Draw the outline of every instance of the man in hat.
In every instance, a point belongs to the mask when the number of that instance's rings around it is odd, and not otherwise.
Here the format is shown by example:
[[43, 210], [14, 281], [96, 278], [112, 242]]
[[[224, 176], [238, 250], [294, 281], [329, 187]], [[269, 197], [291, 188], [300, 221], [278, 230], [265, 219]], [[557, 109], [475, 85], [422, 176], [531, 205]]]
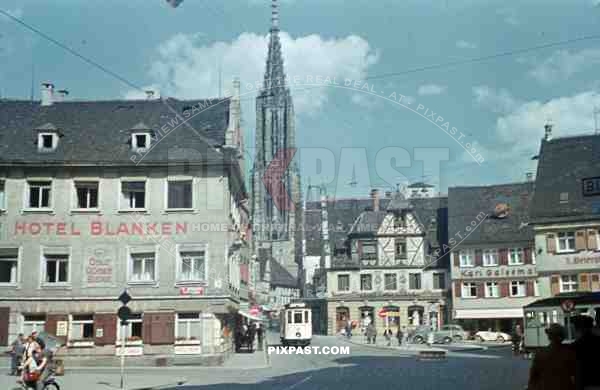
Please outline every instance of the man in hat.
[[575, 355], [571, 348], [562, 343], [566, 337], [566, 332], [563, 326], [555, 323], [550, 325], [546, 330], [546, 333], [550, 342], [549, 346], [543, 348], [536, 353], [530, 371], [529, 383], [527, 390], [575, 390], [575, 380], [574, 382], [576, 364]]
[[598, 370], [598, 362], [600, 351], [600, 336], [593, 334], [594, 322], [592, 317], [584, 315], [578, 315], [572, 319], [576, 335], [576, 340], [572, 345], [575, 351], [577, 361], [576, 390], [600, 390], [600, 374]]

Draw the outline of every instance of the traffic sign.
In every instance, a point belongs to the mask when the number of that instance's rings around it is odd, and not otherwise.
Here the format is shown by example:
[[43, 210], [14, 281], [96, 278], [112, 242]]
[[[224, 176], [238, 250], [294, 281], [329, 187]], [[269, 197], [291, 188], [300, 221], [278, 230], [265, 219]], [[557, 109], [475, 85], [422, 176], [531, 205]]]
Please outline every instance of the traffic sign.
[[566, 300], [562, 302], [561, 303], [561, 307], [563, 311], [568, 313], [573, 311], [575, 307], [575, 302], [572, 300]]
[[121, 306], [123, 307], [120, 307], [117, 313], [119, 318], [121, 319], [121, 321], [125, 322], [130, 318], [132, 313], [130, 308], [126, 306]]
[[381, 318], [385, 318], [387, 315], [387, 311], [383, 308], [378, 311], [378, 316]]
[[118, 300], [122, 302], [125, 305], [131, 301], [132, 299], [130, 295], [128, 294], [126, 290], [118, 297]]

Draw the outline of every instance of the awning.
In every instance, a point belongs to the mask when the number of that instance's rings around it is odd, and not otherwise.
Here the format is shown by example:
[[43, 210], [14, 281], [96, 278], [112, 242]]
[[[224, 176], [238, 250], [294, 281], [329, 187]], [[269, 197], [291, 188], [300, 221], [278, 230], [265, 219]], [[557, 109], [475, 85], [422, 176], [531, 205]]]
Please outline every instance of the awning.
[[266, 321], [265, 319], [254, 316], [244, 311], [240, 310], [239, 309], [238, 313], [243, 316], [253, 321]]
[[456, 319], [491, 319], [514, 318], [523, 318], [523, 310], [517, 308], [515, 309], [456, 309]]

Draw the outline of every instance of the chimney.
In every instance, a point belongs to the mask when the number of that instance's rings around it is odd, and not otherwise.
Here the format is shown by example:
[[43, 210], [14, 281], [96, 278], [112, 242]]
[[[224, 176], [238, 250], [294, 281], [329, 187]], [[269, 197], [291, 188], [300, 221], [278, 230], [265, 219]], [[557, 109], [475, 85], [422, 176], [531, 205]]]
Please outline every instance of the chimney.
[[545, 135], [544, 139], [547, 141], [551, 140], [552, 138], [552, 124], [548, 123], [544, 126], [545, 130]]
[[145, 91], [147, 99], [149, 100], [153, 98], [155, 93], [154, 92], [153, 90], [147, 90]]
[[392, 192], [390, 191], [386, 191], [385, 194], [385, 198], [391, 198], [392, 196]]
[[51, 83], [42, 83], [41, 100], [41, 105], [44, 106], [49, 106], [53, 104], [53, 103], [54, 95], [53, 97], [54, 89], [54, 85]]
[[372, 189], [370, 194], [372, 199], [373, 199], [373, 211], [379, 211], [379, 191], [376, 189]]
[[68, 95], [69, 95], [69, 91], [65, 89], [61, 89], [63, 90], [58, 90], [55, 99], [57, 102], [65, 101]]

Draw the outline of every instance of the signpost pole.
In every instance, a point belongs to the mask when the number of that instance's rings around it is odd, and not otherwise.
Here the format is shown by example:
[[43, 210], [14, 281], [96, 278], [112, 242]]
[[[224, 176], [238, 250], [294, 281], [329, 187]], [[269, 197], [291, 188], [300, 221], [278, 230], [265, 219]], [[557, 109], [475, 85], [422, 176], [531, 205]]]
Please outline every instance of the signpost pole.
[[122, 323], [121, 321], [121, 357], [120, 361], [121, 383], [121, 390], [125, 390], [124, 372], [125, 358], [125, 352], [126, 330], [126, 326], [123, 321]]
[[566, 317], [567, 335], [567, 339], [570, 340], [572, 339], [572, 332], [571, 328], [570, 323], [571, 312], [567, 312], [565, 313]]

